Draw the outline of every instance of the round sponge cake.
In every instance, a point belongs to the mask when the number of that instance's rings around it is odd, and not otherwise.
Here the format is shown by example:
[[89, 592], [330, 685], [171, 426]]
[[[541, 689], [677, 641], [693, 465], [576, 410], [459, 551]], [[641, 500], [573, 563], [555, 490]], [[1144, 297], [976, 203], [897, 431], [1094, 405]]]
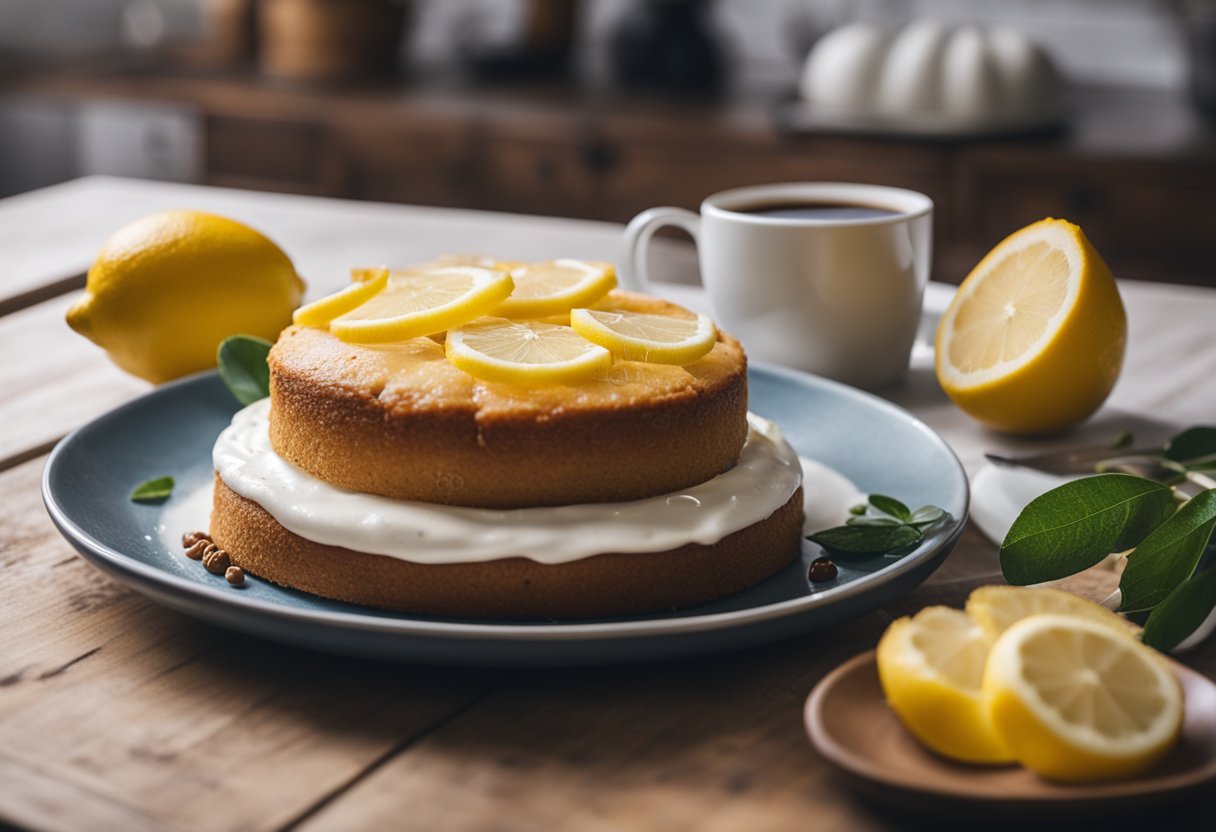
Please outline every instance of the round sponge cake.
[[559, 564], [544, 564], [519, 556], [477, 563], [423, 564], [312, 542], [287, 530], [258, 504], [237, 494], [216, 476], [211, 531], [215, 543], [228, 551], [234, 564], [275, 583], [343, 601], [418, 614], [483, 618], [535, 619], [612, 616], [683, 607], [741, 591], [767, 578], [795, 560], [800, 554], [803, 516], [801, 487], [768, 518], [736, 532], [711, 545], [689, 544], [668, 551], [652, 553], [607, 553]]
[[[425, 337], [388, 345], [347, 344], [324, 330], [293, 327], [284, 332], [270, 353], [271, 443], [279, 456], [322, 481], [350, 490], [402, 499], [462, 506], [502, 509], [635, 500], [674, 492], [706, 481], [734, 466], [747, 435], [746, 359], [739, 343], [721, 331], [711, 352], [692, 365], [678, 366], [617, 362], [606, 376], [574, 385], [527, 387], [480, 381], [451, 365], [439, 341]], [[657, 314], [688, 315], [681, 307], [647, 296], [614, 290], [598, 306]]]

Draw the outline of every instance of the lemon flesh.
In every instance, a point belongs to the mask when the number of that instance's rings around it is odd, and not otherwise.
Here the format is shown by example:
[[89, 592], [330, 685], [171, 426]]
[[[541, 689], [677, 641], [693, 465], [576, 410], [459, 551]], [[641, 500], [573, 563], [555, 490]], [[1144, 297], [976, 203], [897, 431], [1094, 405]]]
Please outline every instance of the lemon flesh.
[[901, 618], [892, 623], [884, 634], [877, 649], [877, 662], [881, 684], [888, 703], [911, 733], [932, 750], [945, 756], [970, 763], [1000, 764], [1012, 761], [1011, 753], [990, 724], [981, 689], [985, 666], [992, 642], [986, 633], [963, 611], [943, 607], [927, 607], [911, 618]]
[[1013, 433], [1032, 434], [1060, 431], [1084, 420], [1103, 403], [1118, 377], [1125, 352], [1127, 324], [1125, 311], [1111, 272], [1078, 227], [1063, 220], [1046, 219], [1015, 232], [995, 247], [966, 278], [937, 328], [936, 371], [943, 389], [960, 408], [987, 426]]
[[605, 348], [620, 358], [651, 363], [686, 365], [695, 362], [711, 351], [716, 341], [717, 331], [712, 319], [698, 314], [694, 319], [612, 310], [576, 309], [570, 313], [570, 326], [584, 338]]
[[1068, 592], [1052, 588], [991, 585], [977, 588], [968, 597], [965, 610], [979, 625], [994, 640], [1015, 623], [1030, 616], [1048, 613], [1080, 617], [1108, 627], [1116, 632], [1132, 638], [1140, 629], [1118, 614], [1100, 605]]
[[489, 381], [523, 385], [536, 385], [569, 383], [607, 374], [611, 367], [611, 354], [605, 349], [589, 342], [566, 326], [534, 321], [514, 321], [498, 318], [484, 318], [447, 332], [445, 343], [446, 356], [455, 366], [475, 377]]
[[991, 724], [1019, 762], [1045, 778], [1067, 782], [1090, 782], [1129, 777], [1147, 770], [1169, 750], [1180, 733], [1183, 714], [1182, 692], [1178, 681], [1161, 657], [1144, 645], [1099, 622], [1068, 616], [1046, 614], [1031, 616], [1012, 625], [994, 644], [984, 676], [983, 691]]
[[374, 270], [355, 270], [352, 274], [355, 282], [341, 290], [297, 309], [293, 315], [293, 323], [301, 326], [318, 327], [325, 327], [335, 318], [357, 308], [386, 287], [390, 270], [383, 268]]
[[486, 314], [509, 295], [515, 285], [507, 272], [472, 266], [450, 266], [425, 268], [391, 273], [384, 288], [354, 309], [330, 321], [330, 331], [340, 339], [354, 343], [378, 343], [400, 341], [441, 332]]
[[292, 311], [299, 304], [304, 287], [289, 258], [277, 245], [254, 229], [229, 218], [196, 211], [177, 210], [154, 213], [122, 227], [104, 243], [88, 273], [85, 293], [67, 312], [68, 325], [103, 348], [119, 367], [156, 384], [215, 366], [217, 345], [229, 335], [244, 333], [273, 341], [291, 321]]
[[560, 259], [541, 263], [521, 264], [500, 264], [509, 270], [515, 284], [514, 292], [492, 312], [497, 316], [512, 318], [543, 318], [567, 313], [573, 308], [594, 303], [616, 286], [615, 270], [611, 265], [570, 259]]

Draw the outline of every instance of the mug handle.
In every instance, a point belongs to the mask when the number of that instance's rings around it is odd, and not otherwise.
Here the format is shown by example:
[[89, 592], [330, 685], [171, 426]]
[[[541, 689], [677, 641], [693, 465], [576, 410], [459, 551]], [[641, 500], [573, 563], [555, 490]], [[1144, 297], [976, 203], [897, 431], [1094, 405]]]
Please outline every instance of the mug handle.
[[627, 290], [648, 293], [650, 284], [647, 266], [647, 255], [650, 241], [654, 233], [660, 228], [667, 225], [679, 227], [689, 233], [695, 244], [699, 245], [700, 216], [696, 213], [682, 208], [665, 206], [648, 209], [633, 218], [625, 229], [622, 253], [618, 274], [621, 286]]

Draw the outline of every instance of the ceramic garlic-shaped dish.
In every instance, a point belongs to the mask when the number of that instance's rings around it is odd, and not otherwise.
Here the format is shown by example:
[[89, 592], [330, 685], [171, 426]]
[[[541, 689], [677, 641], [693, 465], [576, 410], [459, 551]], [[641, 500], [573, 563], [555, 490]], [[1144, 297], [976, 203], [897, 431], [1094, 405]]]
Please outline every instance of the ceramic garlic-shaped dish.
[[1004, 28], [952, 27], [930, 22], [917, 22], [893, 32], [872, 24], [854, 23], [835, 30], [819, 40], [808, 56], [801, 79], [800, 92], [818, 120], [859, 128], [899, 133], [954, 135], [1026, 131], [1059, 124], [1063, 110], [1060, 79], [1048, 55], [1022, 34]]

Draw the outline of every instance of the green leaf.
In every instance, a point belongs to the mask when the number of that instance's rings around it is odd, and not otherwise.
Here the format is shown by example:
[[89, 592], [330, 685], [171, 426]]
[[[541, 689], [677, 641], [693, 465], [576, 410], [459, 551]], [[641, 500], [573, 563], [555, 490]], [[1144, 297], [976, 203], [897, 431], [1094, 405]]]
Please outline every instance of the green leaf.
[[827, 549], [839, 552], [857, 554], [889, 554], [919, 543], [923, 536], [919, 529], [911, 526], [899, 524], [887, 524], [883, 525], [848, 525], [826, 529], [810, 535], [808, 539]]
[[167, 499], [172, 493], [175, 483], [171, 476], [164, 476], [151, 479], [139, 485], [130, 493], [129, 500], [137, 502], [161, 502]]
[[221, 342], [217, 352], [218, 365], [221, 378], [235, 398], [244, 406], [269, 396], [269, 369], [266, 358], [273, 344], [263, 339], [246, 335], [233, 335]]
[[877, 494], [869, 495], [869, 501], [870, 505], [882, 512], [896, 518], [901, 521], [905, 522], [909, 520], [911, 513], [910, 509], [904, 504], [898, 500], [887, 496]]
[[1198, 426], [1186, 430], [1172, 438], [1166, 445], [1164, 454], [1169, 459], [1184, 463], [1202, 458], [1216, 456], [1216, 427], [1206, 426]]
[[908, 521], [909, 524], [922, 528], [926, 527], [935, 523], [945, 516], [946, 512], [938, 507], [929, 505], [923, 506], [915, 510]]
[[1150, 610], [1193, 574], [1216, 525], [1216, 489], [1200, 492], [1149, 534], [1128, 557], [1127, 565], [1120, 579], [1122, 599], [1120, 610], [1126, 612]]
[[1178, 586], [1155, 608], [1144, 626], [1142, 637], [1145, 643], [1161, 651], [1171, 650], [1193, 633], [1204, 621], [1216, 605], [1216, 569], [1209, 568]]
[[851, 516], [846, 522], [847, 525], [854, 526], [895, 526], [904, 525], [902, 522], [892, 517], [880, 515]]
[[1172, 489], [1165, 485], [1125, 474], [1102, 474], [1070, 482], [1044, 493], [1030, 503], [1015, 520], [1001, 547], [1000, 560], [1003, 576], [1013, 585], [1026, 585], [1066, 577], [1094, 565], [1108, 554], [1133, 548], [1168, 517], [1173, 509]]
[[848, 514], [856, 516], [864, 515], [869, 507], [865, 504], [859, 504], [853, 506], [848, 509]]

